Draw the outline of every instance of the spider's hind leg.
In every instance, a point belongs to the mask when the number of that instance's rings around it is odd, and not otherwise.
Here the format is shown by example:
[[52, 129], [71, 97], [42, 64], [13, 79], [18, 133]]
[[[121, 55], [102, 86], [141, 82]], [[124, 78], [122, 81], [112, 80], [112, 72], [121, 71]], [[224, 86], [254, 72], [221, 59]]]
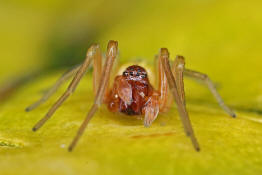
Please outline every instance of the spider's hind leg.
[[42, 99], [40, 99], [26, 108], [25, 110], [28, 112], [36, 108], [40, 105], [48, 100], [58, 89], [64, 82], [68, 80], [73, 76], [75, 75], [78, 70], [80, 66], [81, 65], [78, 65], [74, 67], [68, 71], [63, 74], [50, 89], [46, 92], [44, 94], [41, 98]]
[[210, 91], [213, 95], [222, 109], [228, 114], [233, 117], [236, 117], [236, 115], [224, 102], [222, 98], [217, 91], [214, 84], [213, 83], [208, 76], [208, 75], [195, 71], [187, 69], [185, 69], [184, 72], [185, 75], [189, 77], [194, 78], [194, 79], [202, 81], [205, 85], [206, 84]]
[[49, 110], [47, 114], [40, 120], [37, 123], [33, 128], [33, 131], [35, 131], [39, 129], [55, 112], [62, 104], [75, 90], [81, 79], [84, 75], [87, 70], [88, 69], [92, 59], [95, 58], [95, 55], [100, 52], [97, 51], [100, 50], [99, 45], [95, 44], [89, 48], [87, 52], [85, 61], [81, 65], [78, 69], [73, 79], [67, 89], [64, 93]]

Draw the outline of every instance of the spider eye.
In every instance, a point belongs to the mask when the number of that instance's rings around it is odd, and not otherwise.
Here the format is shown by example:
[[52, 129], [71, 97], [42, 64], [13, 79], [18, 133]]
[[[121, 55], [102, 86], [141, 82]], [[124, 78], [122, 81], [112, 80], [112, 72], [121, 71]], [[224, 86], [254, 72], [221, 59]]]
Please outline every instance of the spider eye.
[[130, 72], [130, 75], [133, 76], [135, 74], [132, 72]]
[[128, 76], [128, 72], [124, 71], [123, 74], [123, 76]]
[[146, 78], [147, 76], [147, 74], [143, 74], [142, 73], [141, 78]]

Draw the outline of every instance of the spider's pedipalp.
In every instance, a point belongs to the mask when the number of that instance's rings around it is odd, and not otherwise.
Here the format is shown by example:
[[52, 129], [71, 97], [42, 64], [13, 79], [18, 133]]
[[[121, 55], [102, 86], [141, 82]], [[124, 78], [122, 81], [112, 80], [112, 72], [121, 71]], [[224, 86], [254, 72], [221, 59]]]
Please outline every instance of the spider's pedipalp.
[[144, 107], [145, 112], [144, 125], [145, 127], [149, 127], [157, 117], [160, 110], [159, 99], [159, 94], [155, 93], [153, 93], [151, 97], [150, 96], [148, 100], [147, 100], [145, 108]]

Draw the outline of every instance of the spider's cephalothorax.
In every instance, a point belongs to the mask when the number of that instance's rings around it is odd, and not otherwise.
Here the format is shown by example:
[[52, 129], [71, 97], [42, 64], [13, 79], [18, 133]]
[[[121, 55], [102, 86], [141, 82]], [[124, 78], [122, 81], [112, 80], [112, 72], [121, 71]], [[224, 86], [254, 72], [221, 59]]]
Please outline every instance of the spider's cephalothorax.
[[112, 90], [110, 92], [108, 102], [108, 106], [109, 110], [116, 112], [117, 111], [124, 113], [128, 115], [140, 115], [145, 113], [145, 108], [148, 100], [152, 95], [154, 90], [153, 89], [148, 79], [146, 70], [144, 68], [137, 65], [135, 65], [128, 67], [123, 73], [123, 74], [116, 77], [114, 83]]
[[226, 106], [208, 76], [202, 73], [190, 70], [184, 67], [185, 64], [183, 56], [177, 56], [171, 68], [169, 62], [169, 54], [166, 48], [161, 48], [158, 57], [157, 55], [158, 77], [159, 86], [154, 89], [150, 84], [146, 70], [140, 66], [134, 65], [127, 68], [122, 75], [116, 76], [112, 87], [109, 91], [109, 81], [112, 68], [118, 52], [118, 43], [115, 41], [109, 41], [107, 49], [106, 58], [103, 69], [102, 66], [102, 55], [98, 44], [94, 44], [87, 50], [86, 58], [82, 64], [74, 68], [62, 76], [50, 90], [38, 101], [27, 108], [26, 111], [30, 111], [48, 99], [58, 88], [63, 82], [73, 76], [74, 77], [68, 88], [65, 92], [50, 109], [46, 115], [33, 127], [33, 131], [38, 130], [53, 114], [64, 101], [72, 94], [93, 60], [93, 76], [95, 99], [93, 104], [84, 121], [78, 131], [76, 136], [69, 147], [69, 151], [72, 151], [85, 129], [90, 120], [94, 115], [97, 110], [102, 103], [107, 104], [110, 111], [115, 112], [121, 112], [130, 115], [144, 115], [144, 124], [146, 127], [150, 126], [157, 117], [159, 112], [166, 112], [171, 103], [169, 99], [170, 93], [174, 98], [175, 102], [186, 133], [190, 138], [195, 149], [198, 151], [200, 150], [199, 145], [193, 131], [186, 108], [184, 89], [183, 75], [191, 77], [195, 79], [203, 81], [207, 85], [211, 92], [217, 100], [219, 104], [227, 113], [233, 117], [235, 117], [234, 112]]

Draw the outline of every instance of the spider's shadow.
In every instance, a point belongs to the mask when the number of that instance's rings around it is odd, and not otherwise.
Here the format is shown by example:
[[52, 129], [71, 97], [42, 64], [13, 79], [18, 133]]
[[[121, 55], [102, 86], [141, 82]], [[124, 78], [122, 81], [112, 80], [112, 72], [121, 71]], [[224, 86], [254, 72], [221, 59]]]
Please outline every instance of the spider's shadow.
[[98, 116], [106, 123], [115, 124], [123, 126], [138, 126], [143, 125], [143, 120], [145, 118], [141, 115], [126, 115], [119, 112], [111, 112], [105, 107], [101, 107], [103, 108], [100, 108]]

